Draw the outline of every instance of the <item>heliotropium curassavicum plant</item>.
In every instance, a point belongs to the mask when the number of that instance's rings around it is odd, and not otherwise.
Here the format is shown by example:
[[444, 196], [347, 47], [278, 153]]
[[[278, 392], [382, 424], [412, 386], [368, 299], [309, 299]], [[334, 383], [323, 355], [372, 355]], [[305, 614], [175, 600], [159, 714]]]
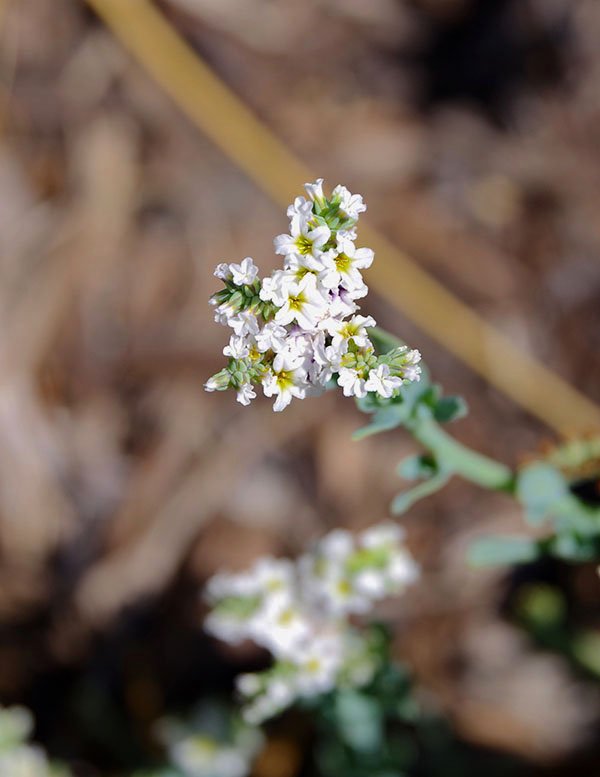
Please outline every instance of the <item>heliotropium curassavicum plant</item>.
[[357, 301], [369, 293], [360, 270], [369, 268], [375, 256], [370, 248], [356, 246], [357, 234], [356, 227], [360, 214], [367, 209], [360, 195], [352, 194], [343, 186], [336, 186], [328, 198], [323, 191], [323, 179], [305, 186], [307, 196], [298, 196], [288, 209], [289, 231], [274, 238], [275, 253], [283, 256], [283, 267], [262, 280], [252, 259], [248, 256], [240, 263], [219, 264], [214, 273], [225, 286], [210, 298], [215, 308], [215, 320], [231, 329], [233, 334], [223, 352], [229, 359], [227, 366], [204, 384], [207, 391], [235, 389], [239, 403], [246, 405], [256, 396], [256, 386], [260, 385], [266, 396], [275, 398], [274, 411], [281, 411], [295, 398], [302, 399], [322, 393], [334, 378], [346, 396], [365, 397], [370, 392], [386, 398], [396, 395], [403, 384], [420, 379], [420, 353], [400, 343], [385, 354], [376, 354], [367, 329], [376, 325], [373, 317], [360, 315]]
[[[261, 385], [264, 395], [275, 398], [274, 409], [281, 412], [295, 398], [303, 399], [338, 385], [346, 396], [354, 396], [361, 410], [372, 416], [370, 424], [356, 433], [357, 438], [403, 426], [427, 451], [402, 462], [398, 472], [403, 478], [421, 480], [415, 487], [396, 496], [391, 511], [400, 515], [416, 501], [443, 487], [456, 474], [480, 486], [510, 494], [522, 504], [527, 521], [535, 528], [536, 538], [496, 537], [479, 542], [471, 557], [477, 563], [510, 563], [530, 561], [546, 553], [577, 562], [600, 558], [600, 496], [595, 502], [573, 489], [576, 485], [555, 461], [536, 460], [516, 471], [457, 442], [440, 426], [464, 415], [467, 407], [461, 398], [443, 396], [439, 386], [432, 382], [418, 352], [377, 327], [373, 317], [360, 315], [357, 301], [369, 292], [361, 273], [373, 264], [373, 250], [356, 246], [358, 219], [366, 209], [362, 197], [337, 185], [328, 197], [324, 192], [322, 179], [305, 185], [306, 196], [298, 196], [288, 209], [289, 232], [275, 237], [275, 252], [283, 256], [283, 267], [262, 280], [250, 256], [240, 263], [218, 264], [215, 274], [223, 283], [223, 288], [212, 296], [216, 320], [233, 331], [224, 352], [228, 359], [227, 366], [205, 383], [207, 391], [235, 389], [239, 403], [248, 405]], [[590, 451], [590, 444], [575, 443], [577, 450]]]

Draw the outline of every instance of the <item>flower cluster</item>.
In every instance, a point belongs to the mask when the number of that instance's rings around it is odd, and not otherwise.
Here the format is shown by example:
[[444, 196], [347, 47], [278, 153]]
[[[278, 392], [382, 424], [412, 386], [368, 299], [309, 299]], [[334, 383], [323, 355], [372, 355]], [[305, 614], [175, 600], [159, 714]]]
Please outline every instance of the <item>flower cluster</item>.
[[67, 771], [51, 765], [42, 749], [27, 742], [33, 728], [33, 721], [31, 715], [27, 709], [19, 707], [0, 708], [0, 777], [68, 777]]
[[267, 557], [259, 559], [249, 571], [237, 574], [218, 574], [209, 581], [206, 594], [213, 607], [204, 624], [209, 632], [233, 645], [248, 638], [269, 650], [274, 658], [274, 665], [265, 672], [241, 675], [238, 679], [238, 689], [246, 703], [243, 713], [247, 722], [258, 723], [278, 713], [299, 698], [323, 694], [338, 686], [360, 686], [369, 682], [377, 668], [368, 636], [350, 624], [350, 617], [367, 613], [376, 601], [400, 592], [418, 576], [418, 568], [403, 544], [403, 532], [397, 525], [387, 523], [370, 528], [357, 537], [344, 530], [335, 530], [320, 541], [313, 551], [294, 561]]
[[375, 254], [370, 248], [356, 247], [356, 222], [366, 207], [361, 196], [352, 194], [344, 186], [336, 186], [329, 198], [324, 195], [322, 178], [305, 186], [307, 197], [298, 196], [288, 209], [290, 232], [275, 237], [275, 252], [283, 256], [283, 267], [262, 280], [252, 259], [248, 256], [241, 263], [219, 264], [214, 272], [225, 287], [210, 298], [215, 308], [215, 321], [233, 329], [229, 343], [222, 352], [229, 358], [228, 366], [209, 379], [205, 386], [207, 391], [235, 389], [239, 403], [246, 405], [256, 396], [255, 387], [260, 384], [266, 396], [275, 398], [273, 410], [282, 411], [294, 397], [301, 399], [320, 393], [334, 377], [346, 396], [364, 397], [370, 391], [388, 399], [406, 382], [420, 379], [420, 353], [403, 346], [377, 357], [367, 331], [377, 323], [372, 317], [359, 315], [357, 301], [369, 292], [360, 271], [371, 266]]

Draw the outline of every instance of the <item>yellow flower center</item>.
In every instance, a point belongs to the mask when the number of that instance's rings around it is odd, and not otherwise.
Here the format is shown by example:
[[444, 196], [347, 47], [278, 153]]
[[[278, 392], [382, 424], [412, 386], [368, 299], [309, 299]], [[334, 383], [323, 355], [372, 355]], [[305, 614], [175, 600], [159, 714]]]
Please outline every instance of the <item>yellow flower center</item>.
[[346, 272], [351, 267], [352, 261], [346, 254], [342, 253], [335, 258], [335, 264], [338, 272]]
[[302, 293], [298, 294], [300, 295], [294, 296], [290, 296], [289, 301], [290, 307], [294, 310], [298, 311], [301, 310], [306, 301], [306, 296]]
[[294, 384], [293, 377], [293, 373], [290, 371], [282, 371], [276, 374], [276, 379], [277, 385], [282, 391], [290, 387]]
[[310, 239], [303, 235], [299, 235], [296, 239], [296, 245], [299, 253], [302, 255], [310, 254], [312, 251], [312, 247], [313, 243]]

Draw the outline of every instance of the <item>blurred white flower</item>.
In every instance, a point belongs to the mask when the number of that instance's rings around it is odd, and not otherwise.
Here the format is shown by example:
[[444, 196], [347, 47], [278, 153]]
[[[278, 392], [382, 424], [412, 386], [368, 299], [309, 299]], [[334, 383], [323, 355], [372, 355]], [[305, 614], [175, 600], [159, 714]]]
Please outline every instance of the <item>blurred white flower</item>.
[[219, 574], [208, 583], [207, 594], [214, 607], [204, 624], [208, 630], [228, 642], [237, 642], [247, 637], [270, 651], [275, 660], [273, 667], [265, 672], [243, 675], [238, 678], [237, 688], [247, 701], [243, 714], [249, 722], [257, 723], [278, 713], [299, 697], [320, 694], [333, 689], [339, 681], [358, 683], [367, 682], [373, 675], [373, 665], [364, 639], [349, 620], [350, 616], [367, 614], [375, 602], [393, 593], [398, 593], [418, 577], [418, 568], [403, 544], [403, 532], [393, 524], [386, 523], [372, 528], [356, 536], [344, 530], [334, 530], [295, 562], [266, 558], [258, 560], [249, 572], [232, 575]]

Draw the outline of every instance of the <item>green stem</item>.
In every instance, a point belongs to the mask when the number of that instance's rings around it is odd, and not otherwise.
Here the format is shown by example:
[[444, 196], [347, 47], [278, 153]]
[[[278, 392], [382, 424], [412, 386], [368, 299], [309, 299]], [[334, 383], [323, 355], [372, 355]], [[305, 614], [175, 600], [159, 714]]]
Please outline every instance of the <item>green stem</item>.
[[405, 424], [408, 430], [425, 448], [433, 453], [437, 461], [449, 464], [453, 472], [484, 488], [512, 493], [514, 489], [515, 477], [510, 468], [465, 446], [446, 433], [432, 417], [420, 417]]

